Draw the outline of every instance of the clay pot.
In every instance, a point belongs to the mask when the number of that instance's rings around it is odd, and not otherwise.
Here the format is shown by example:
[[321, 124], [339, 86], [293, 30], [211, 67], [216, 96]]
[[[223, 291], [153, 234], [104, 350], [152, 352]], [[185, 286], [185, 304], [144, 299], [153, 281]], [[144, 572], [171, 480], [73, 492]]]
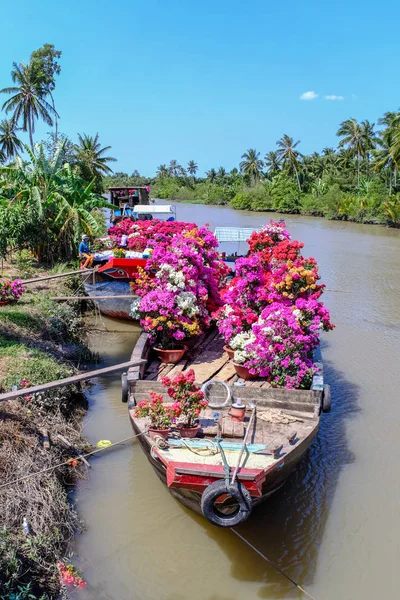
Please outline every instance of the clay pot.
[[237, 364], [233, 362], [234, 363], [232, 363], [239, 377], [245, 380], [252, 380], [257, 378], [257, 375], [250, 373], [250, 372], [247, 368], [242, 365]]
[[167, 439], [169, 436], [170, 432], [170, 428], [161, 430], [156, 429], [152, 428], [149, 428], [149, 433], [150, 437], [154, 438], [157, 436], [159, 436], [163, 438], [163, 439]]
[[181, 435], [181, 437], [192, 438], [196, 437], [197, 434], [200, 429], [200, 425], [195, 425], [197, 426], [193, 427], [178, 426], [178, 429]]
[[153, 348], [157, 353], [158, 357], [162, 363], [177, 364], [182, 358], [187, 350], [186, 344], [183, 348], [173, 349], [169, 349]]
[[0, 306], [4, 306], [8, 304], [9, 302], [9, 300], [3, 300], [1, 301], [0, 302]]
[[233, 359], [235, 351], [230, 348], [230, 347], [226, 345], [223, 347], [224, 351], [228, 354], [229, 359]]

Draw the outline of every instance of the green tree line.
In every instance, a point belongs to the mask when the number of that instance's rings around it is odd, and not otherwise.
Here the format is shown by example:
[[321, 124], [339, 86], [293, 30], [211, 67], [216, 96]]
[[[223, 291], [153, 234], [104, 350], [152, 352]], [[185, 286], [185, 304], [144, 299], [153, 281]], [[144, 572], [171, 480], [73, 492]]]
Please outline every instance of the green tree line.
[[343, 121], [337, 129], [338, 143], [337, 148], [325, 147], [321, 153], [301, 154], [300, 142], [287, 135], [278, 140], [275, 149], [269, 151], [263, 156], [255, 149], [249, 149], [242, 155], [238, 167], [228, 171], [223, 167], [211, 168], [204, 177], [196, 177], [199, 165], [192, 159], [185, 168], [175, 160], [159, 166], [155, 178], [142, 177], [136, 170], [131, 176], [119, 172], [105, 178], [105, 187], [112, 185], [141, 185], [148, 182], [152, 187], [151, 192], [153, 197], [216, 204], [229, 204], [236, 209], [306, 214], [330, 218], [400, 226], [400, 183], [398, 174], [400, 162], [400, 111], [386, 112], [376, 125], [366, 120], [359, 122], [353, 118]]

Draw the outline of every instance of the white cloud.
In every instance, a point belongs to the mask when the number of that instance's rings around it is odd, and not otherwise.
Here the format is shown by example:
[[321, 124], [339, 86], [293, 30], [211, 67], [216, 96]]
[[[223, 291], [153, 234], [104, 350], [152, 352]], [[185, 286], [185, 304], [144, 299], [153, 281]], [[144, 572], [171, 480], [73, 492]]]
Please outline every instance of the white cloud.
[[302, 93], [299, 98], [301, 100], [313, 100], [317, 98], [318, 96], [318, 94], [313, 91], [308, 91], [303, 93]]
[[336, 101], [340, 101], [344, 100], [344, 96], [338, 95], [326, 95], [324, 96], [325, 100]]

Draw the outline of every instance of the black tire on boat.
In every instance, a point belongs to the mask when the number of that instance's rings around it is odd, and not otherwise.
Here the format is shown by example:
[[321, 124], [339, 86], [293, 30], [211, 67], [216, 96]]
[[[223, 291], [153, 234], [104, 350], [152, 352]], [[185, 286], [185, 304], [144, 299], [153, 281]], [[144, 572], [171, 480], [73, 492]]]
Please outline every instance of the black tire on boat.
[[326, 413], [330, 412], [331, 408], [331, 394], [330, 385], [326, 384], [324, 386], [322, 400], [322, 409], [324, 413]]
[[[246, 520], [252, 512], [252, 501], [250, 493], [245, 486], [238, 482], [236, 482], [232, 485], [224, 480], [218, 480], [209, 485], [204, 491], [201, 498], [201, 509], [204, 516], [213, 524], [222, 527], [232, 527]], [[230, 496], [237, 502], [237, 507], [233, 512], [226, 514], [219, 510], [216, 505], [216, 500], [220, 497], [226, 494]]]
[[122, 402], [127, 404], [128, 400], [128, 385], [127, 374], [125, 371], [121, 376], [121, 386]]

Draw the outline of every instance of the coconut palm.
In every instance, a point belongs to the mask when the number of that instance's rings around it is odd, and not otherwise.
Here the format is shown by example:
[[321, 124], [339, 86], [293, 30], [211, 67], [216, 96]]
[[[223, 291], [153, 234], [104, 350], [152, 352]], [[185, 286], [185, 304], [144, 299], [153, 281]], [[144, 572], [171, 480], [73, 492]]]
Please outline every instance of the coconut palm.
[[371, 156], [371, 152], [376, 148], [380, 141], [378, 136], [374, 130], [375, 124], [371, 123], [367, 120], [363, 120], [361, 124], [361, 132], [363, 143], [363, 147], [364, 155], [366, 159], [366, 172], [368, 176], [369, 170], [369, 164]]
[[273, 176], [279, 172], [281, 168], [281, 160], [278, 155], [279, 154], [275, 151], [271, 151], [267, 152], [264, 158], [264, 164], [267, 168], [267, 173], [272, 176]]
[[195, 177], [195, 176], [198, 170], [198, 166], [194, 160], [190, 160], [188, 163], [187, 171], [193, 178], [194, 181]]
[[12, 112], [12, 119], [16, 125], [21, 123], [23, 131], [27, 131], [29, 134], [30, 145], [33, 152], [34, 145], [33, 140], [33, 134], [35, 131], [35, 123], [40, 117], [48, 126], [53, 126], [53, 117], [57, 114], [53, 108], [45, 99], [48, 92], [41, 75], [39, 71], [34, 67], [33, 63], [26, 65], [23, 63], [18, 64], [14, 62], [11, 74], [14, 86], [3, 88], [0, 93], [13, 94], [4, 103], [2, 108], [7, 113]]
[[297, 182], [300, 192], [301, 188], [298, 171], [299, 171], [299, 160], [302, 156], [298, 150], [296, 149], [300, 141], [294, 142], [293, 138], [285, 134], [281, 139], [277, 141], [278, 148], [277, 153], [278, 156], [282, 162], [284, 167], [288, 169], [289, 172], [294, 172]]
[[254, 149], [250, 149], [241, 156], [242, 160], [239, 164], [241, 172], [249, 177], [251, 185], [253, 185], [261, 179], [262, 175], [263, 161], [259, 158], [261, 153]]
[[169, 172], [172, 177], [176, 177], [178, 174], [181, 167], [180, 166], [177, 161], [173, 159], [173, 160], [170, 161], [169, 168]]
[[169, 173], [169, 171], [166, 165], [164, 164], [162, 164], [157, 167], [157, 171], [156, 173], [159, 178], [162, 178], [168, 175]]
[[78, 139], [79, 143], [75, 146], [76, 158], [83, 179], [89, 182], [95, 179], [95, 191], [100, 193], [103, 191], [102, 180], [102, 176], [113, 172], [107, 163], [116, 161], [116, 159], [110, 156], [103, 156], [107, 151], [111, 149], [111, 146], [101, 147], [99, 140], [99, 136], [98, 132], [94, 137], [86, 134], [78, 134]]
[[210, 169], [210, 170], [206, 172], [207, 179], [212, 183], [213, 183], [216, 181], [217, 177], [217, 173], [215, 169], [213, 168]]
[[357, 121], [355, 118], [350, 118], [341, 123], [336, 135], [342, 138], [339, 142], [339, 148], [346, 147], [353, 155], [357, 157], [357, 185], [359, 188], [360, 180], [360, 164], [361, 158], [365, 153], [365, 143], [362, 126]]
[[3, 119], [0, 123], [0, 152], [3, 156], [4, 160], [11, 159], [16, 155], [19, 150], [23, 150], [23, 144], [19, 139], [16, 134], [17, 128], [14, 121], [11, 119]]

